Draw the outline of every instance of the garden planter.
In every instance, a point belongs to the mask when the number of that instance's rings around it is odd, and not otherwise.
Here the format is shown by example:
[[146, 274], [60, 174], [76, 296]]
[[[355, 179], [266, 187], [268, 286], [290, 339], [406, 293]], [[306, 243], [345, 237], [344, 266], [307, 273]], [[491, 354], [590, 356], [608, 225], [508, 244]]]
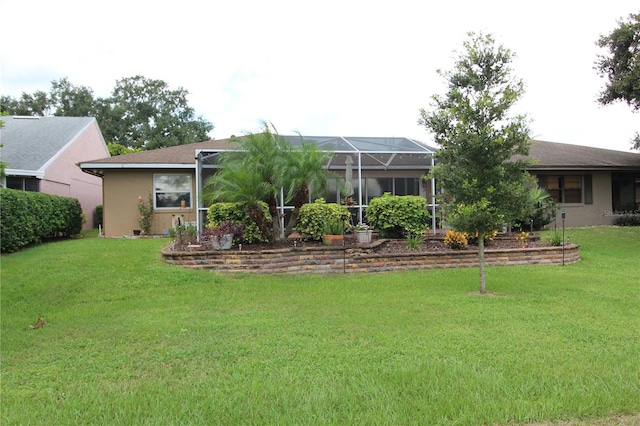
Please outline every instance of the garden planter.
[[355, 230], [355, 235], [357, 243], [362, 244], [367, 244], [371, 243], [373, 230]]
[[343, 235], [334, 235], [326, 234], [322, 236], [323, 240], [323, 243], [330, 246], [343, 245], [344, 238]]
[[214, 237], [212, 240], [212, 245], [215, 250], [227, 250], [231, 249], [232, 244], [233, 240], [233, 234], [226, 234], [220, 237]]

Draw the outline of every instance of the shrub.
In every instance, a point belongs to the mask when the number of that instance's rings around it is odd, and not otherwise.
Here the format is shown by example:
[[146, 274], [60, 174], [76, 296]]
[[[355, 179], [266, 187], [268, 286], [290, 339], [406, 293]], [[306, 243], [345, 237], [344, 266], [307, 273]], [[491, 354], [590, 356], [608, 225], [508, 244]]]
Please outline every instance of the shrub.
[[417, 234], [422, 233], [428, 229], [430, 217], [425, 198], [418, 196], [394, 196], [389, 193], [385, 193], [380, 197], [376, 197], [371, 200], [365, 212], [367, 222], [374, 228], [379, 229], [381, 237], [394, 238], [402, 238], [411, 233]]
[[338, 234], [342, 234], [342, 228], [343, 224], [342, 217], [345, 214], [350, 222], [349, 212], [346, 206], [342, 206], [335, 203], [326, 203], [324, 199], [320, 198], [313, 203], [304, 204], [300, 209], [296, 224], [296, 229], [298, 233], [314, 240], [321, 240], [324, 233], [325, 235], [325, 223], [328, 221], [339, 221], [340, 231]]
[[522, 247], [526, 247], [529, 233], [525, 231], [522, 231], [515, 236], [516, 241], [518, 241], [521, 245]]
[[[207, 228], [213, 228], [226, 221], [242, 225], [243, 229], [242, 238], [246, 243], [268, 242], [268, 238], [262, 233], [255, 222], [248, 216], [246, 204], [237, 202], [222, 202], [212, 204], [209, 208], [207, 216], [209, 223]], [[272, 220], [266, 203], [260, 202], [266, 220], [269, 222]]]
[[46, 194], [42, 193], [21, 191], [9, 189], [0, 189], [0, 237], [1, 241], [0, 248], [1, 252], [12, 252], [28, 245], [41, 242], [47, 239], [58, 238], [69, 238], [81, 233], [83, 217], [81, 207], [77, 199]]
[[148, 193], [148, 198], [146, 204], [141, 195], [138, 198], [138, 202], [137, 206], [139, 214], [138, 219], [138, 223], [145, 235], [150, 235], [154, 212], [152, 193]]
[[561, 246], [563, 241], [562, 240], [562, 234], [558, 232], [554, 232], [553, 234], [549, 234], [546, 238], [547, 243], [548, 243], [553, 246]]
[[613, 219], [611, 224], [618, 226], [640, 226], [640, 214], [624, 214], [622, 215], [616, 215]]
[[[492, 242], [495, 238], [498, 233], [497, 229], [492, 231], [484, 234], [484, 238], [485, 244], [488, 243]], [[467, 240], [469, 244], [477, 244], [479, 239], [479, 234], [477, 231], [473, 234], [466, 233]]]
[[452, 230], [449, 230], [446, 234], [444, 238], [444, 244], [449, 248], [461, 250], [466, 248], [468, 244], [467, 235], [466, 233]]

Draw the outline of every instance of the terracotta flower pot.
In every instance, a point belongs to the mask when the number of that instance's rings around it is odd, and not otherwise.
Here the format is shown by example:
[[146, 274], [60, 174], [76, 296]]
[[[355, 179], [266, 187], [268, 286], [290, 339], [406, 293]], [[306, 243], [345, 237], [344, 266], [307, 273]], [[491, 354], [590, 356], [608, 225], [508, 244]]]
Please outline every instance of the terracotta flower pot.
[[344, 239], [343, 235], [334, 235], [326, 234], [324, 235], [323, 236], [323, 243], [330, 246], [343, 245], [343, 241]]

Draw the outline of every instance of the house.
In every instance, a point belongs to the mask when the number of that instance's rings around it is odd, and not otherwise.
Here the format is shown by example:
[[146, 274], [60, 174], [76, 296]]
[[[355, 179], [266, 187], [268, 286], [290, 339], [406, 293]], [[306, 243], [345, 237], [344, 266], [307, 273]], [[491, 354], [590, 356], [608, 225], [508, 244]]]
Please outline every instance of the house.
[[102, 179], [84, 173], [77, 167], [78, 163], [92, 159], [108, 157], [109, 153], [96, 120], [91, 117], [47, 117], [25, 116], [4, 116], [0, 118], [5, 124], [0, 130], [0, 138], [2, 161], [7, 163], [6, 174], [2, 183], [3, 187], [21, 190], [32, 191], [75, 198], [79, 201], [87, 220], [86, 229], [93, 228], [93, 217], [96, 206], [102, 204]]
[[528, 171], [537, 177], [540, 186], [546, 189], [566, 214], [566, 227], [580, 226], [609, 225], [616, 215], [632, 213], [640, 214], [640, 153], [628, 152], [542, 141], [534, 141], [528, 158], [535, 162]]
[[[80, 164], [82, 171], [103, 178], [105, 237], [129, 236], [137, 227], [137, 204], [140, 196], [144, 199], [151, 193], [156, 208], [152, 233], [160, 234], [180, 223], [196, 223], [200, 226], [205, 223], [207, 207], [201, 200], [202, 183], [215, 172], [218, 153], [238, 148], [232, 140], [212, 140], [84, 162]], [[530, 170], [561, 204], [567, 215], [566, 226], [610, 224], [615, 212], [640, 202], [640, 154], [539, 141], [534, 141], [530, 157], [539, 159]], [[433, 166], [436, 149], [420, 142], [405, 138], [305, 137], [305, 141], [314, 141], [319, 149], [334, 153], [325, 167], [347, 181], [347, 186], [332, 181], [324, 198], [331, 202], [343, 202], [349, 198], [352, 212], [358, 221], [371, 198], [389, 192], [398, 195], [420, 195], [426, 198], [430, 209], [435, 209], [435, 182], [422, 179]], [[301, 143], [300, 136], [283, 136], [293, 145]], [[283, 217], [291, 206], [282, 205]], [[632, 198], [628, 188], [634, 188]]]

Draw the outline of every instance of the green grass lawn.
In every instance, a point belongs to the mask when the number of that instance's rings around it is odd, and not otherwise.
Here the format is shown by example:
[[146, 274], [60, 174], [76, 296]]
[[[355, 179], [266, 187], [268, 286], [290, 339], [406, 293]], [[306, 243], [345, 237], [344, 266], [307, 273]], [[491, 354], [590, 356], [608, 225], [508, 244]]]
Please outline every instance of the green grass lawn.
[[[488, 267], [486, 296], [478, 296], [478, 268], [370, 274], [278, 276], [226, 275], [165, 265], [159, 255], [164, 239], [106, 239], [91, 237], [39, 246], [1, 257], [1, 425], [149, 424], [358, 424], [476, 425], [599, 419], [640, 414], [640, 228], [567, 229], [569, 240], [581, 244], [582, 262], [565, 266]], [[40, 316], [48, 323], [44, 328], [30, 329]]]

